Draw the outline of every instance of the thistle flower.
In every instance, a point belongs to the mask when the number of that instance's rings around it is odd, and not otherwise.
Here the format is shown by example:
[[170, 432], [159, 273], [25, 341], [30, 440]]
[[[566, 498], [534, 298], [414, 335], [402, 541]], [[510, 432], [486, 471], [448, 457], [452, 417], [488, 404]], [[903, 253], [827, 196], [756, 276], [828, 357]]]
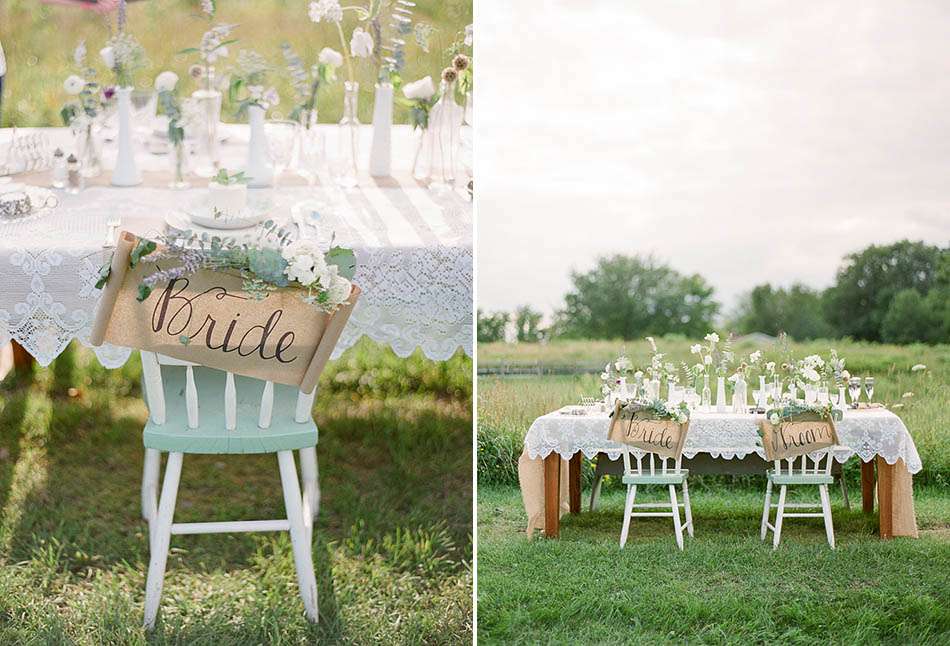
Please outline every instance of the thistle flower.
[[446, 67], [442, 72], [441, 79], [447, 83], [452, 83], [457, 79], [458, 75], [457, 71], [451, 67]]
[[470, 63], [470, 59], [466, 55], [462, 54], [457, 54], [454, 58], [452, 62], [452, 66], [456, 70], [460, 72], [465, 70], [469, 67]]

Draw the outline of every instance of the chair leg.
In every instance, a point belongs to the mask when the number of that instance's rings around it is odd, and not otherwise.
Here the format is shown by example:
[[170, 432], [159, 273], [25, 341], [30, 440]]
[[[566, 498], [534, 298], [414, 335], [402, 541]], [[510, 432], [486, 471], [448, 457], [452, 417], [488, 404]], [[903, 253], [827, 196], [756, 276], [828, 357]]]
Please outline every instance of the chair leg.
[[674, 485], [670, 485], [669, 487], [673, 516], [674, 527], [676, 535], [677, 544], [680, 550], [684, 550], [684, 542], [679, 510], [676, 493], [676, 488]]
[[159, 607], [170, 541], [171, 529], [181, 472], [183, 454], [179, 452], [170, 452], [168, 458], [158, 510], [154, 523], [149, 524], [154, 526], [150, 543], [150, 559], [145, 592], [145, 612], [144, 625], [147, 630], [151, 630], [154, 626]]
[[845, 477], [843, 471], [839, 476], [839, 482], [842, 494], [845, 507], [850, 512], [850, 505]]
[[318, 621], [317, 591], [312, 559], [312, 547], [307, 539], [308, 533], [304, 524], [301, 489], [298, 482], [293, 451], [279, 451], [278, 458], [285, 505], [290, 528], [291, 540], [300, 595], [304, 604], [307, 618], [314, 623]]
[[142, 517], [146, 521], [150, 522], [154, 519], [157, 512], [157, 503], [159, 478], [160, 458], [160, 450], [145, 448], [143, 474], [141, 491]]
[[693, 520], [691, 510], [691, 506], [688, 489], [687, 481], [684, 478], [682, 489], [684, 504], [684, 509], [686, 521], [686, 525], [689, 537], [692, 538], [694, 534]]
[[776, 520], [774, 528], [773, 549], [777, 549], [780, 542], [781, 533], [785, 502], [787, 487], [786, 485], [781, 485], [780, 489]]
[[320, 501], [320, 494], [318, 478], [318, 465], [315, 447], [308, 447], [299, 450], [300, 458], [303, 495], [303, 506], [302, 510], [305, 526], [309, 535], [308, 542], [312, 544], [312, 538], [313, 524], [318, 514]]
[[768, 523], [770, 515], [770, 510], [772, 487], [772, 482], [769, 478], [767, 482], [767, 486], [765, 495], [765, 499], [760, 530], [760, 540], [765, 541], [768, 530]]
[[622, 549], [627, 541], [631, 519], [631, 515], [636, 493], [636, 485], [628, 485], [625, 505], [624, 516], [620, 541], [620, 546]]
[[826, 533], [827, 539], [830, 546], [833, 550], [835, 547], [835, 543], [834, 534], [831, 511], [830, 498], [828, 487], [827, 485], [819, 485], [819, 493], [820, 493]]
[[589, 505], [589, 511], [594, 512], [598, 506], [603, 475], [597, 471], [594, 476]]

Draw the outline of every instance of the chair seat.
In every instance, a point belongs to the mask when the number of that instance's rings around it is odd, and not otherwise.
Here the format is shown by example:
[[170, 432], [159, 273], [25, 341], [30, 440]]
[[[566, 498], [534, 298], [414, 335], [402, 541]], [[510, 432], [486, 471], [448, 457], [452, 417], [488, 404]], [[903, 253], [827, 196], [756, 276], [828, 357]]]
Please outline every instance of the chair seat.
[[646, 484], [675, 485], [681, 484], [688, 477], [688, 469], [683, 469], [677, 472], [663, 474], [658, 472], [653, 474], [638, 474], [634, 472], [625, 473], [622, 478], [622, 484], [639, 485]]
[[767, 474], [769, 480], [773, 483], [779, 485], [810, 485], [833, 484], [833, 476], [823, 474], [803, 474], [799, 473], [790, 475], [786, 473], [775, 474], [771, 469]]
[[295, 387], [275, 383], [272, 420], [269, 428], [263, 430], [258, 426], [260, 406], [265, 381], [234, 375], [237, 405], [236, 428], [230, 431], [226, 429], [224, 400], [226, 372], [203, 367], [193, 367], [198, 396], [199, 424], [197, 428], [189, 429], [185, 395], [186, 367], [164, 366], [162, 370], [166, 409], [166, 424], [156, 426], [149, 417], [143, 433], [143, 444], [147, 448], [168, 452], [214, 454], [237, 454], [262, 453], [301, 449], [316, 446], [318, 437], [317, 426], [311, 418], [302, 424], [294, 421], [298, 391]]

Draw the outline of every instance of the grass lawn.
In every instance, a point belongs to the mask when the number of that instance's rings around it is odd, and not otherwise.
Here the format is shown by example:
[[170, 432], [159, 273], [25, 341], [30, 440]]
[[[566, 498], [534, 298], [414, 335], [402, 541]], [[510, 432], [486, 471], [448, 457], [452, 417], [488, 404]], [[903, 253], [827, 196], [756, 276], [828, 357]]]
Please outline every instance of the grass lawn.
[[[947, 644], [950, 640], [950, 495], [934, 486], [916, 490], [916, 507], [922, 538], [881, 541], [876, 537], [877, 517], [860, 512], [860, 502], [846, 512], [836, 489], [832, 501], [838, 549], [828, 549], [820, 519], [788, 519], [778, 552], [759, 540], [758, 531], [764, 487], [740, 487], [698, 481], [690, 485], [696, 534], [681, 553], [676, 546], [670, 519], [634, 518], [626, 548], [618, 549], [624, 495], [619, 486], [604, 491], [599, 511], [563, 517], [560, 540], [526, 540], [525, 519], [519, 491], [511, 486], [479, 486], [478, 503], [478, 638], [483, 644], [538, 643], [833, 643], [837, 644], [882, 643]], [[585, 510], [589, 490], [584, 491]]]
[[[465, 643], [471, 639], [471, 361], [461, 356], [436, 364], [416, 355], [405, 361], [366, 341], [328, 366], [314, 410], [320, 430], [319, 458], [323, 502], [315, 529], [314, 556], [320, 600], [320, 624], [307, 624], [297, 592], [289, 537], [285, 534], [246, 534], [173, 537], [158, 629], [150, 638], [141, 627], [148, 556], [146, 523], [139, 516], [139, 491], [143, 454], [140, 434], [147, 414], [138, 387], [140, 364], [132, 360], [121, 370], [105, 370], [84, 348], [69, 350], [48, 369], [38, 369], [29, 384], [10, 377], [0, 384], [0, 644], [101, 643]], [[177, 522], [281, 517], [284, 508], [275, 456], [186, 456], [176, 514]]]

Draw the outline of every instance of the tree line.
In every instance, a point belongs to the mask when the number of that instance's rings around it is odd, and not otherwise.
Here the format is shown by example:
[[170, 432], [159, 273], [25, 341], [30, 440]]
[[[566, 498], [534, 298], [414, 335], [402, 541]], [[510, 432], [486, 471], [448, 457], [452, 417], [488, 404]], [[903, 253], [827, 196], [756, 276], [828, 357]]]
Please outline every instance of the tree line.
[[[759, 332], [775, 336], [783, 331], [796, 340], [843, 337], [896, 344], [950, 342], [950, 248], [906, 240], [887, 245], [873, 245], [844, 257], [831, 287], [820, 291], [797, 283], [785, 288], [767, 283], [756, 286], [742, 297], [736, 309], [727, 318], [727, 328], [739, 334]], [[510, 336], [520, 342], [536, 342], [553, 338], [632, 339], [650, 335], [679, 334], [696, 339], [715, 327], [722, 305], [714, 299], [714, 290], [700, 274], [685, 275], [651, 257], [616, 255], [599, 258], [594, 268], [585, 272], [571, 271], [571, 288], [549, 326], [542, 326], [542, 314], [525, 305], [511, 312], [477, 312], [477, 338], [479, 342], [501, 341]]]

